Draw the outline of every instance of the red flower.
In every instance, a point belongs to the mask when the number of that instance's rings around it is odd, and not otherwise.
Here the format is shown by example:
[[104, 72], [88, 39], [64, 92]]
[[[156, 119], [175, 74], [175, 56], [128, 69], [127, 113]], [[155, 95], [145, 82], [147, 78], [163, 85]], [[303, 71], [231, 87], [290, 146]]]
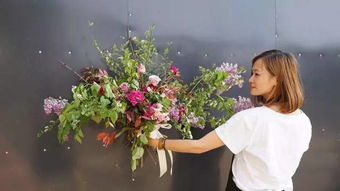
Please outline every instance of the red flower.
[[148, 86], [152, 91], [156, 91], [158, 87], [153, 85], [154, 84], [149, 84]]
[[178, 107], [180, 115], [180, 116], [186, 113], [186, 106], [182, 104]]
[[105, 91], [103, 87], [101, 86], [98, 92], [98, 93], [100, 96], [104, 96], [105, 95]]
[[106, 147], [108, 147], [109, 144], [112, 144], [115, 139], [116, 132], [109, 133], [105, 132], [100, 132], [102, 133], [98, 133], [97, 138], [98, 141], [102, 141], [103, 142], [103, 146]]
[[171, 67], [170, 65], [170, 69], [173, 74], [173, 75], [178, 76], [180, 75], [179, 69], [176, 67], [172, 65]]

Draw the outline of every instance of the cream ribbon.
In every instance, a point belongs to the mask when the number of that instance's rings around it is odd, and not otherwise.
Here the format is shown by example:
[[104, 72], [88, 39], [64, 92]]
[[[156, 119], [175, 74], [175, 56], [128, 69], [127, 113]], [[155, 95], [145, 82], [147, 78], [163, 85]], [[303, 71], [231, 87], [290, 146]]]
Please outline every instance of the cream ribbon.
[[[166, 173], [167, 169], [167, 164], [165, 150], [162, 149], [162, 150], [157, 149], [157, 152], [159, 161], [160, 173], [160, 177], [161, 177]], [[150, 138], [156, 139], [163, 138], [165, 137], [159, 132], [159, 128], [171, 129], [171, 125], [169, 124], [158, 124], [156, 125], [155, 126], [155, 130], [150, 133]], [[170, 169], [170, 173], [172, 176], [173, 162], [173, 156], [171, 151], [169, 150], [167, 150], [167, 151], [169, 155], [171, 164]]]

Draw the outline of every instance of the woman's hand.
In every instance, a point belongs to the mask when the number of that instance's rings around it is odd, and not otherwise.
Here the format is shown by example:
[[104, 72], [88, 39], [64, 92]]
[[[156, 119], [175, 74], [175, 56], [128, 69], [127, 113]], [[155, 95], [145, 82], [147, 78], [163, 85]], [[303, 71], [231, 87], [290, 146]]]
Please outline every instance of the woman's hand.
[[156, 149], [158, 147], [159, 139], [156, 139], [148, 138], [148, 144], [151, 148], [152, 147]]

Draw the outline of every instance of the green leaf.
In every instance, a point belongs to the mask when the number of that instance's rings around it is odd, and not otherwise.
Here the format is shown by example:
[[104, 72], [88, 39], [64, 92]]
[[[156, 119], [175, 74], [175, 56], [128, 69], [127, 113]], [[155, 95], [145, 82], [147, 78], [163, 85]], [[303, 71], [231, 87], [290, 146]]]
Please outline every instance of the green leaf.
[[139, 136], [139, 140], [141, 141], [141, 143], [145, 144], [144, 145], [148, 143], [148, 141], [145, 135], [146, 134], [142, 134]]
[[92, 116], [92, 120], [96, 122], [98, 124], [101, 122], [102, 118], [100, 115], [94, 115], [96, 116]]
[[102, 107], [106, 107], [107, 105], [111, 103], [110, 100], [103, 97], [100, 98], [101, 105]]
[[110, 112], [111, 114], [110, 110], [109, 110], [105, 108], [103, 108], [103, 109], [99, 111], [101, 116], [102, 116], [102, 118], [110, 117]]
[[99, 85], [95, 82], [94, 81], [91, 87], [92, 96], [93, 95], [98, 95], [98, 92], [100, 88], [100, 85]]
[[137, 166], [137, 160], [132, 159], [131, 162], [131, 170], [134, 171], [136, 170]]
[[77, 134], [80, 136], [78, 137], [82, 137], [83, 139], [84, 135], [81, 129], [80, 128], [77, 132]]
[[132, 159], [134, 159], [132, 160], [139, 159], [143, 156], [144, 152], [144, 151], [143, 147], [135, 147], [135, 148], [132, 153]]
[[138, 88], [139, 90], [139, 82], [135, 79], [133, 79], [131, 85], [132, 88], [137, 90]]
[[65, 119], [66, 119], [64, 115], [65, 114], [61, 114], [60, 116], [59, 114], [59, 119], [60, 123], [64, 123]]
[[62, 143], [63, 141], [63, 133], [65, 126], [66, 125], [63, 125], [58, 128], [57, 137], [59, 142]]
[[105, 96], [109, 98], [113, 98], [114, 96], [113, 92], [112, 94], [112, 88], [111, 90], [110, 84], [106, 84], [105, 87]]
[[105, 126], [106, 128], [113, 127], [114, 127], [112, 123], [111, 124], [110, 120], [108, 120], [105, 122]]
[[117, 101], [116, 103], [116, 107], [118, 110], [118, 112], [123, 113], [125, 112], [127, 104], [126, 102], [121, 102]]
[[82, 142], [80, 135], [79, 137], [77, 133], [74, 137], [77, 142], [81, 144]]
[[112, 110], [110, 114], [110, 118], [112, 123], [115, 123], [118, 117], [118, 115], [116, 111]]
[[149, 121], [147, 122], [146, 122], [145, 126], [143, 128], [144, 132], [146, 136], [150, 136], [150, 133], [155, 129], [154, 125], [155, 124]]

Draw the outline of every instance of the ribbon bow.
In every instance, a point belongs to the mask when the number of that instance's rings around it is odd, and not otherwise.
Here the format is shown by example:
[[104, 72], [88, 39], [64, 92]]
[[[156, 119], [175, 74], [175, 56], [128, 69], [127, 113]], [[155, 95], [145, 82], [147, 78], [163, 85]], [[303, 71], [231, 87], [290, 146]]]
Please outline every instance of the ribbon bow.
[[[159, 150], [157, 147], [157, 152], [159, 161], [160, 173], [160, 177], [161, 177], [166, 173], [167, 169], [167, 163], [166, 159], [165, 150]], [[150, 133], [150, 138], [156, 139], [163, 138], [165, 137], [159, 132], [159, 128], [171, 129], [171, 125], [169, 124], [158, 124], [156, 125], [155, 126], [155, 130]], [[170, 159], [171, 165], [170, 169], [170, 173], [172, 176], [173, 163], [173, 159], [172, 152], [169, 150], [166, 151], [168, 152]]]

